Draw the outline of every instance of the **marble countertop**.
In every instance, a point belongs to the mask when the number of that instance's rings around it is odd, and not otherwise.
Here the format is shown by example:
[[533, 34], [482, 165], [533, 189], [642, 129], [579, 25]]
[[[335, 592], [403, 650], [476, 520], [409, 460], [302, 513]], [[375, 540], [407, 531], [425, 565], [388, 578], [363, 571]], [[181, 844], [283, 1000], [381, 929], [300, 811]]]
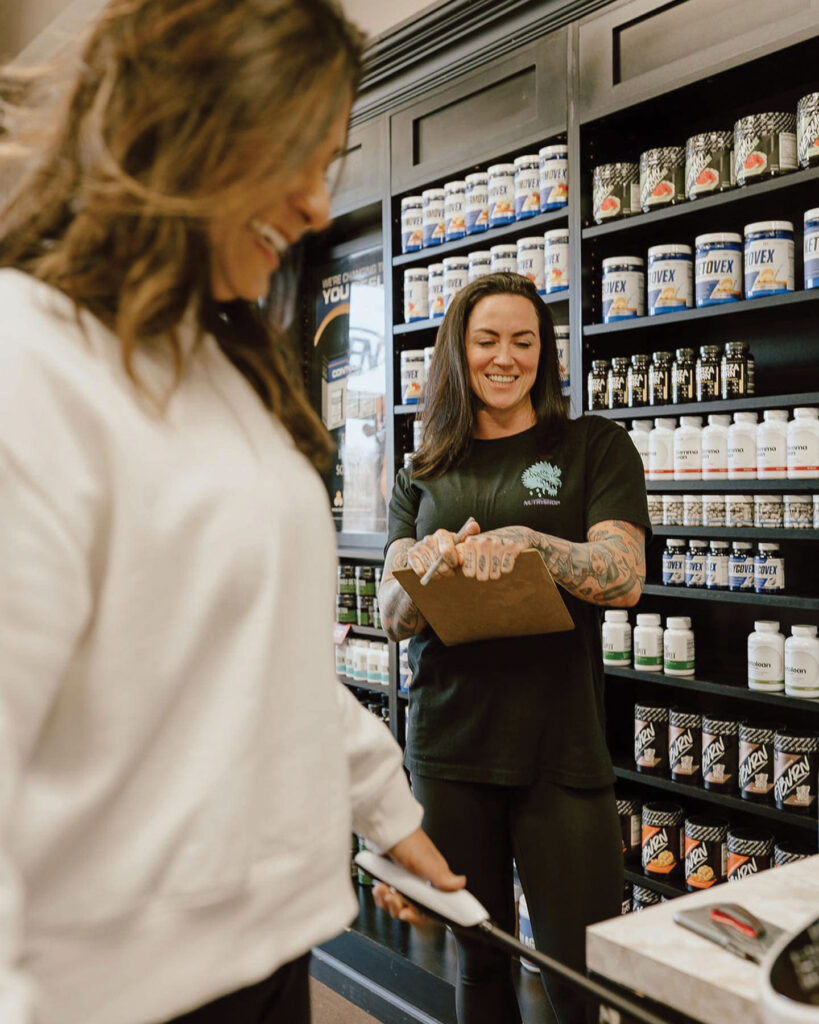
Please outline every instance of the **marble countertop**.
[[676, 911], [723, 901], [740, 903], [761, 919], [792, 932], [819, 913], [819, 854], [788, 866], [769, 870], [738, 882], [725, 883], [710, 890], [689, 894], [650, 908], [597, 924], [587, 929], [587, 962], [590, 971], [681, 1011], [704, 1024], [752, 1024], [756, 1019], [759, 966], [740, 958], [672, 921]]

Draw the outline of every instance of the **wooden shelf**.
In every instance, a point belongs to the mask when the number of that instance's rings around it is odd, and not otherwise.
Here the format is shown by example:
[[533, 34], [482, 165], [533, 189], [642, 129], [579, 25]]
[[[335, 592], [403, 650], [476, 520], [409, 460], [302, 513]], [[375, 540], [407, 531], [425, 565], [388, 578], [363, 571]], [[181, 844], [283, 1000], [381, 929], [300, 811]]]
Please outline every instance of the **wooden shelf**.
[[788, 594], [777, 595], [771, 594], [757, 594], [753, 592], [667, 586], [660, 584], [646, 584], [643, 588], [643, 595], [665, 597], [676, 600], [680, 599], [710, 601], [718, 601], [722, 603], [731, 603], [746, 604], [773, 609], [780, 608], [788, 608], [819, 611], [819, 598]]
[[[708, 414], [731, 413], [736, 411], [759, 410], [770, 408], [784, 408], [819, 405], [819, 392], [808, 392], [789, 395], [755, 396], [742, 398], [652, 406], [646, 406], [600, 410], [596, 410], [592, 414], [616, 420], [644, 418], [677, 417], [684, 415], [699, 415], [705, 418]], [[782, 481], [771, 481], [776, 484]]]

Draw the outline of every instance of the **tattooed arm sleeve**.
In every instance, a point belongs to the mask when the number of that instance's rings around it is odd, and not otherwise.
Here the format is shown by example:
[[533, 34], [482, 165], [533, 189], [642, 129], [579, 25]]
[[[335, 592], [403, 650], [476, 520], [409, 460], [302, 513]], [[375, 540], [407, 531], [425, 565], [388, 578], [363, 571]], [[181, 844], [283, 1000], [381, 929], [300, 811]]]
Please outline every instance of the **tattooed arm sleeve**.
[[392, 543], [387, 551], [378, 596], [379, 608], [382, 624], [391, 639], [397, 641], [418, 634], [426, 625], [426, 621], [393, 575], [394, 568], [408, 568], [407, 553], [417, 542], [411, 538], [403, 538]]

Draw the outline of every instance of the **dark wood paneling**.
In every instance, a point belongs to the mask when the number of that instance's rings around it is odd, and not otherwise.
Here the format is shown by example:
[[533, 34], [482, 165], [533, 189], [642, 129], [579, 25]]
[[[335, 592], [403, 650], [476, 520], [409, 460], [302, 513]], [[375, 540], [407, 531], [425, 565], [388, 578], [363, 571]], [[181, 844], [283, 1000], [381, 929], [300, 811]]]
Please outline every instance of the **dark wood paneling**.
[[449, 174], [496, 159], [501, 154], [566, 130], [567, 116], [566, 70], [567, 54], [567, 31], [561, 29], [522, 49], [513, 56], [497, 61], [478, 72], [466, 75], [450, 87], [436, 92], [394, 114], [391, 119], [391, 186], [394, 194], [434, 182]]
[[387, 187], [385, 178], [386, 164], [383, 157], [387, 142], [387, 118], [380, 117], [355, 127], [350, 131], [342, 166], [340, 179], [334, 191], [332, 205], [333, 216], [337, 217], [348, 212], [380, 200]]

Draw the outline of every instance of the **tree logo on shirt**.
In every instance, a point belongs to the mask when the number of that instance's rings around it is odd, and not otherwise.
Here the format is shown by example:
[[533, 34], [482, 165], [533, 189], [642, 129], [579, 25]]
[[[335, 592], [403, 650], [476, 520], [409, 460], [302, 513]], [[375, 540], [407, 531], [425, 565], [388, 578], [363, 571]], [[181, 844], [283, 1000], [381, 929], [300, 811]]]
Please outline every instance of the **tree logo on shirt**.
[[521, 480], [524, 486], [532, 493], [542, 498], [548, 495], [556, 497], [561, 484], [562, 471], [558, 468], [545, 461], [535, 463], [522, 472]]

